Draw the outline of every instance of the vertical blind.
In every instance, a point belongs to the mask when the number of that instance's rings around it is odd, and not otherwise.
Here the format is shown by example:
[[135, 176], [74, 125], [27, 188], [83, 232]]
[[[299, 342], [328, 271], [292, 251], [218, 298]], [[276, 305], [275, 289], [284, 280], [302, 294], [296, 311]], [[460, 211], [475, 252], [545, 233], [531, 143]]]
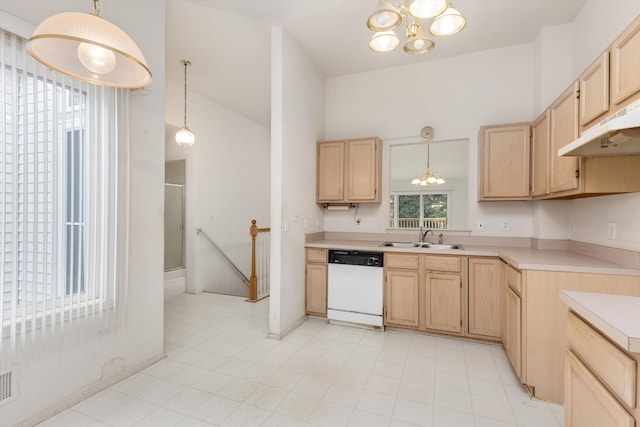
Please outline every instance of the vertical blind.
[[98, 320], [107, 324], [113, 319], [126, 278], [128, 158], [128, 90], [108, 88], [85, 83], [52, 71], [33, 60], [25, 51], [26, 40], [0, 29], [0, 319], [3, 325], [0, 346], [43, 335], [87, 319]]

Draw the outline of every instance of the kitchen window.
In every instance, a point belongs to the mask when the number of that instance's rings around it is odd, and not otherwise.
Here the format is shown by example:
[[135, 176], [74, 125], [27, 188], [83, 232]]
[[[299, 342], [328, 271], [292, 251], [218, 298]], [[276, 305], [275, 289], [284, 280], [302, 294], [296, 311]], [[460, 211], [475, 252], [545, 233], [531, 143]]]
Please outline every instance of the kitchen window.
[[36, 62], [25, 51], [25, 39], [0, 29], [0, 114], [3, 119], [0, 129], [0, 293], [0, 318], [3, 338], [10, 337], [12, 344], [32, 331], [114, 309], [125, 284], [126, 259], [128, 135], [128, 91], [91, 85], [54, 72]]
[[390, 228], [405, 229], [417, 229], [421, 228], [432, 229], [446, 229], [449, 222], [450, 202], [450, 196], [448, 192], [438, 192], [430, 191], [428, 192], [401, 192], [391, 193], [390, 204]]

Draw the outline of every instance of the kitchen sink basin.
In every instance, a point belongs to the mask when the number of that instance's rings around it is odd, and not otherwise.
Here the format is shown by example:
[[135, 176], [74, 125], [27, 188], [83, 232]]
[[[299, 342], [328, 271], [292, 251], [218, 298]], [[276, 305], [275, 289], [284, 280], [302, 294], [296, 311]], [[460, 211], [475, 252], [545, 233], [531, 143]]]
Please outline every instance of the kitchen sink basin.
[[408, 248], [420, 248], [440, 250], [463, 250], [462, 245], [456, 244], [436, 244], [432, 243], [406, 242], [385, 242], [379, 245], [385, 247]]
[[415, 248], [420, 246], [420, 244], [419, 243], [407, 242], [385, 242], [379, 246], [383, 246], [388, 247], [411, 248]]
[[435, 249], [444, 250], [448, 249], [451, 250], [458, 249], [456, 250], [461, 250], [465, 249], [461, 246], [463, 245], [455, 244], [439, 244], [423, 243], [422, 247], [430, 249]]

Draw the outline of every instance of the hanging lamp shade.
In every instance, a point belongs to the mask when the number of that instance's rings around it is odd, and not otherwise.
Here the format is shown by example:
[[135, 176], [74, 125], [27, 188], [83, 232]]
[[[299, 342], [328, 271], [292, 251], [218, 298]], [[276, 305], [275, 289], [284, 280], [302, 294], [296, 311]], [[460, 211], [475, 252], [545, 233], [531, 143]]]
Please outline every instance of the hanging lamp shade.
[[99, 16], [80, 12], [67, 12], [51, 16], [43, 21], [36, 29], [26, 46], [28, 52], [38, 61], [50, 68], [75, 78], [100, 85], [122, 88], [140, 88], [149, 85], [152, 79], [151, 72], [142, 53], [136, 44], [123, 30]]
[[408, 12], [417, 18], [422, 19], [427, 19], [432, 18], [440, 14], [446, 10], [448, 5], [447, 0], [414, 0], [409, 6]]
[[413, 34], [405, 44], [403, 48], [406, 53], [413, 54], [420, 54], [425, 53], [429, 51], [434, 48], [435, 44], [432, 40], [428, 38], [426, 32], [422, 26], [418, 24], [414, 24], [412, 27], [412, 32]]
[[458, 10], [454, 8], [453, 4], [450, 1], [446, 10], [441, 14], [435, 18], [429, 29], [432, 34], [436, 36], [449, 36], [460, 32], [466, 25], [466, 19], [462, 16]]
[[369, 16], [367, 23], [368, 28], [376, 32], [382, 32], [391, 30], [399, 26], [402, 21], [402, 17], [396, 8], [387, 0], [384, 3], [381, 8]]

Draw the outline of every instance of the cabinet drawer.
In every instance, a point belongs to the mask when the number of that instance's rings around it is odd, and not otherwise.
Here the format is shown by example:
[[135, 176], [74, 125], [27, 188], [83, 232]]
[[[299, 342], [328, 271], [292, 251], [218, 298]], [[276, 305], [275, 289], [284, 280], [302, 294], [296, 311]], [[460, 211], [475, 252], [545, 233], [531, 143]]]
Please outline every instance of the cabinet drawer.
[[393, 268], [410, 269], [418, 269], [419, 265], [419, 255], [415, 254], [408, 254], [386, 253], [385, 256], [385, 267]]
[[306, 261], [309, 262], [327, 262], [327, 255], [328, 251], [326, 249], [312, 248], [306, 248]]
[[597, 331], [573, 313], [569, 311], [568, 326], [568, 341], [570, 347], [599, 378], [625, 403], [631, 408], [636, 408], [636, 381], [637, 369], [636, 362], [621, 350], [605, 338]]
[[461, 271], [461, 261], [460, 257], [450, 256], [426, 256], [426, 270], [436, 271], [459, 272]]
[[521, 273], [509, 265], [507, 265], [507, 269], [506, 274], [507, 285], [515, 291], [521, 296], [522, 291], [521, 278]]

